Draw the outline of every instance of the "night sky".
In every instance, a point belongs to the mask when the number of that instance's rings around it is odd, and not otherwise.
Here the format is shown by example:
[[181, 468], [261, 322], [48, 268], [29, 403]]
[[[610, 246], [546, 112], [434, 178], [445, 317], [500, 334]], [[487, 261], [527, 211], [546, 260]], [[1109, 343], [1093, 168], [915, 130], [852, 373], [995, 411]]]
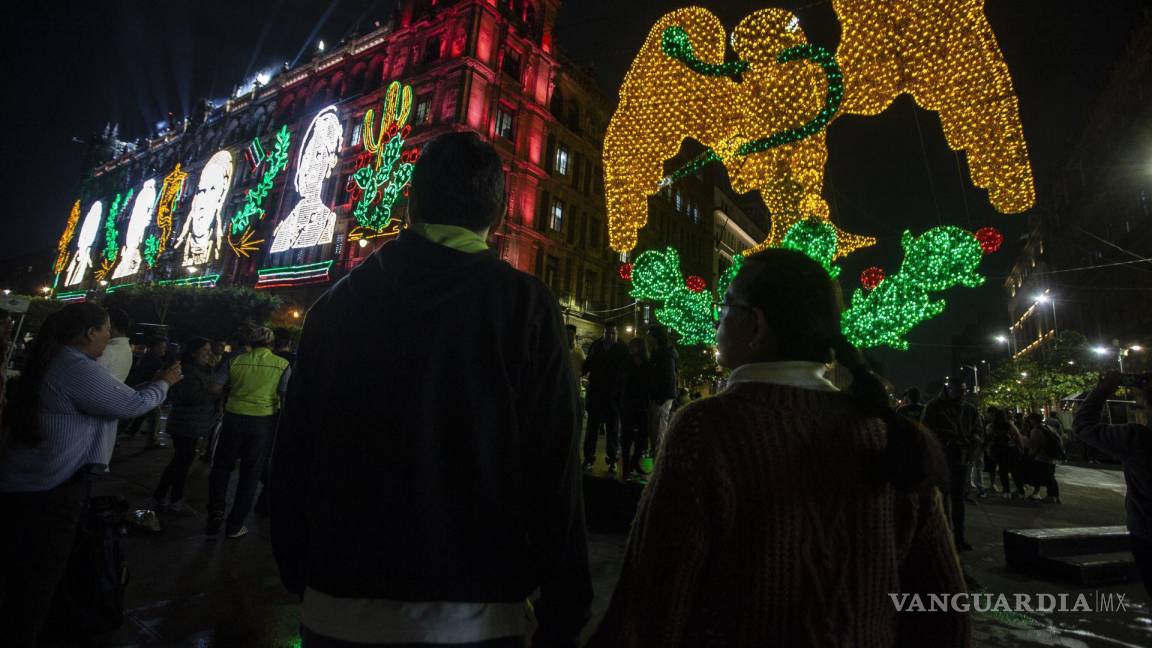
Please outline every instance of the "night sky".
[[[54, 246], [83, 176], [83, 146], [72, 141], [101, 131], [108, 122], [118, 123], [123, 140], [145, 135], [170, 112], [181, 118], [199, 98], [222, 98], [259, 70], [311, 57], [317, 38], [332, 43], [390, 17], [396, 0], [316, 2], [273, 0], [263, 2], [94, 0], [85, 2], [16, 4], [6, 11], [3, 63], [8, 86], [3, 106], [5, 119], [3, 173], [7, 205], [0, 213], [0, 258]], [[944, 141], [938, 119], [903, 97], [878, 118], [842, 117], [830, 127], [825, 189], [835, 220], [844, 230], [878, 236], [882, 242], [843, 261], [845, 286], [855, 286], [860, 270], [873, 264], [894, 272], [900, 260], [899, 235], [906, 228], [917, 232], [942, 223], [974, 228], [993, 224], [1006, 234], [1007, 245], [981, 267], [990, 280], [980, 289], [951, 289], [946, 313], [912, 331], [910, 352], [881, 351], [873, 354], [898, 387], [941, 379], [949, 366], [951, 337], [983, 311], [992, 312], [1005, 329], [1008, 324], [1002, 283], [1025, 230], [1026, 215], [1003, 216], [990, 209], [985, 192], [973, 187]], [[1041, 202], [1047, 179], [1080, 133], [1095, 98], [1152, 0], [989, 0], [986, 11], [1013, 74]], [[766, 6], [783, 6], [797, 13], [810, 40], [834, 50], [840, 34], [829, 2], [746, 0], [569, 0], [562, 5], [557, 42], [573, 59], [590, 67], [607, 94], [614, 98], [624, 73], [658, 16], [691, 3], [709, 7], [731, 28], [748, 12]]]

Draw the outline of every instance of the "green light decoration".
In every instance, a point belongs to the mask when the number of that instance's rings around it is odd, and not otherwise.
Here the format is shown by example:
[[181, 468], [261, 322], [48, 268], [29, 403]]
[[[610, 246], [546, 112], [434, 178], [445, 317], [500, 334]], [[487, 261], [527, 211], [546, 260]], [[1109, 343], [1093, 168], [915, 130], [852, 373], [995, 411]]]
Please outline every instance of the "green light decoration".
[[263, 202], [270, 192], [274, 184], [275, 178], [286, 168], [288, 161], [288, 153], [291, 141], [291, 136], [287, 125], [283, 125], [275, 135], [276, 142], [267, 167], [258, 184], [247, 191], [244, 203], [238, 212], [231, 218], [231, 234], [235, 236], [244, 232], [251, 224], [253, 217], [262, 219], [266, 211], [262, 207]]
[[640, 254], [633, 265], [631, 277], [633, 286], [630, 294], [633, 298], [653, 301], [659, 303], [654, 313], [656, 320], [679, 333], [682, 345], [715, 344], [715, 326], [714, 297], [709, 291], [693, 292], [687, 288], [680, 267], [680, 257], [672, 247], [664, 251], [650, 250]]
[[390, 224], [394, 204], [411, 179], [417, 151], [402, 151], [410, 128], [407, 124], [411, 112], [412, 88], [394, 81], [389, 84], [378, 128], [375, 123], [375, 112], [370, 109], [366, 113], [362, 130], [362, 146], [366, 152], [372, 155], [371, 161], [355, 171], [352, 179], [362, 193], [353, 211], [357, 223], [363, 227], [375, 231], [381, 231]]
[[917, 238], [905, 230], [901, 241], [905, 256], [898, 273], [884, 279], [870, 292], [858, 289], [854, 292], [850, 306], [842, 315], [842, 332], [856, 347], [866, 348], [884, 345], [901, 350], [908, 350], [906, 335], [913, 327], [941, 313], [945, 307], [945, 300], [931, 300], [929, 293], [942, 291], [955, 286], [975, 287], [984, 284], [984, 277], [975, 272], [985, 252], [974, 234], [953, 226], [941, 226], [929, 230]]
[[114, 263], [119, 252], [119, 246], [117, 242], [118, 234], [116, 226], [116, 220], [123, 208], [131, 201], [134, 191], [130, 189], [125, 197], [118, 193], [115, 197], [106, 217], [104, 226], [105, 232], [105, 248], [103, 252], [103, 256], [107, 264]]
[[[976, 271], [984, 255], [995, 251], [995, 247], [983, 242], [972, 233], [953, 226], [941, 226], [928, 230], [918, 237], [906, 231], [901, 238], [905, 256], [898, 273], [881, 279], [871, 291], [856, 289], [849, 308], [843, 312], [841, 327], [845, 336], [859, 349], [886, 345], [901, 350], [908, 350], [907, 333], [917, 325], [943, 312], [945, 300], [931, 300], [929, 293], [943, 291], [956, 286], [977, 287], [985, 281]], [[658, 321], [679, 333], [684, 344], [714, 344], [717, 314], [709, 291], [693, 293], [685, 287], [678, 254], [673, 248], [663, 251], [647, 250], [636, 259], [631, 272], [631, 297], [659, 303], [655, 313]], [[801, 251], [820, 263], [834, 278], [840, 269], [829, 263], [835, 255], [834, 232], [830, 240], [824, 228], [827, 224], [821, 221], [801, 221], [790, 230], [782, 247]], [[721, 299], [743, 265], [744, 257], [737, 255], [718, 281], [717, 293]]]
[[697, 73], [708, 76], [726, 76], [730, 77], [745, 71], [749, 68], [749, 62], [741, 60], [719, 64], [713, 64], [702, 61], [696, 57], [690, 37], [686, 31], [680, 26], [670, 26], [663, 31], [661, 43], [662, 49], [666, 55], [681, 62]]
[[[769, 136], [748, 141], [737, 148], [736, 155], [750, 155], [795, 142], [816, 135], [825, 128], [839, 110], [844, 94], [844, 77], [833, 53], [817, 45], [804, 45], [785, 49], [777, 55], [776, 62], [782, 64], [797, 61], [809, 61], [820, 66], [825, 74], [826, 90], [824, 105], [813, 118], [801, 126], [780, 131]], [[684, 30], [676, 25], [664, 30], [662, 37], [662, 50], [670, 57], [682, 62], [695, 72], [709, 76], [730, 76], [748, 70], [748, 62], [740, 61], [718, 65], [705, 63], [694, 56], [690, 38]], [[687, 163], [668, 177], [666, 182], [671, 183], [699, 171], [707, 165], [723, 159], [710, 147], [702, 154]]]
[[159, 238], [152, 233], [145, 239], [142, 255], [145, 261], [149, 267], [155, 267], [161, 249], [161, 242]]
[[834, 226], [828, 221], [817, 219], [809, 219], [795, 223], [785, 235], [781, 247], [801, 252], [805, 254], [822, 265], [831, 278], [835, 279], [839, 276], [840, 268], [831, 262], [836, 258], [837, 248], [837, 235]]

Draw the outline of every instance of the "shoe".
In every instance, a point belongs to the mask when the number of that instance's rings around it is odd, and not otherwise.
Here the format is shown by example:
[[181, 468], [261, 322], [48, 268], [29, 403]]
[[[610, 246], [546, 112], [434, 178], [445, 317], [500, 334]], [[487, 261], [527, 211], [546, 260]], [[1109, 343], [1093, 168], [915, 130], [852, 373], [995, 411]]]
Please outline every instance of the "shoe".
[[587, 471], [593, 469], [595, 464], [594, 460], [590, 459], [586, 459], [583, 464], [583, 469]]
[[959, 551], [972, 551], [974, 547], [965, 541], [961, 540], [956, 542], [956, 546]]
[[248, 534], [248, 530], [246, 526], [242, 526], [241, 528], [235, 531], [226, 534], [227, 538], [234, 539], [242, 537]]
[[224, 522], [224, 516], [222, 512], [215, 513], [211, 513], [205, 527], [205, 534], [211, 536], [215, 535], [219, 533]]
[[1041, 500], [1045, 503], [1053, 504], [1059, 504], [1062, 502], [1058, 496], [1048, 496]]

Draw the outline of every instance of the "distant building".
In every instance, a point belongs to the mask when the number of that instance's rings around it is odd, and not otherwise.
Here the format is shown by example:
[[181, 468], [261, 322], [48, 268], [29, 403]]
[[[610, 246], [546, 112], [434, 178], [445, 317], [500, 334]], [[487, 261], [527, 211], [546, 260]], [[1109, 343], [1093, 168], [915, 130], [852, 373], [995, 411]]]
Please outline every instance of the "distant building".
[[1122, 60], [1117, 65], [1060, 173], [1041, 192], [1024, 248], [1003, 285], [1009, 299], [1011, 350], [1019, 358], [1045, 347], [1059, 330], [1072, 329], [1082, 332], [1091, 343], [1118, 351], [1133, 345], [1147, 346], [1152, 340], [1152, 220], [1152, 193], [1150, 153], [1152, 149], [1152, 21], [1139, 29]]

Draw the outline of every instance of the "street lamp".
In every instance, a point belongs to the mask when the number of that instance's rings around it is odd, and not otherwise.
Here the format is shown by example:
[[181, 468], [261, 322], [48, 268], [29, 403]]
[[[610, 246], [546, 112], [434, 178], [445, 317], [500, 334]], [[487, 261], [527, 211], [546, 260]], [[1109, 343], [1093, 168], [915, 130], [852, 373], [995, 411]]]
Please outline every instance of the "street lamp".
[[1053, 333], [1058, 332], [1058, 327], [1056, 317], [1056, 308], [1055, 301], [1048, 295], [1046, 290], [1044, 294], [1037, 295], [1035, 298], [1037, 304], [1051, 304], [1053, 321]]
[[51, 288], [47, 286], [44, 286], [40, 288], [40, 292], [44, 294], [47, 294], [51, 292]]
[[976, 366], [972, 365], [961, 365], [960, 368], [963, 369], [967, 368], [972, 370], [974, 375], [974, 393], [978, 394], [980, 391], [978, 374], [978, 370]]
[[1110, 353], [1115, 352], [1120, 372], [1124, 373], [1123, 361], [1123, 357], [1132, 351], [1140, 352], [1144, 350], [1144, 347], [1138, 344], [1134, 344], [1127, 347], [1121, 347], [1115, 346], [1111, 347], [1099, 346], [1092, 348], [1093, 352], [1101, 356], [1109, 355]]

